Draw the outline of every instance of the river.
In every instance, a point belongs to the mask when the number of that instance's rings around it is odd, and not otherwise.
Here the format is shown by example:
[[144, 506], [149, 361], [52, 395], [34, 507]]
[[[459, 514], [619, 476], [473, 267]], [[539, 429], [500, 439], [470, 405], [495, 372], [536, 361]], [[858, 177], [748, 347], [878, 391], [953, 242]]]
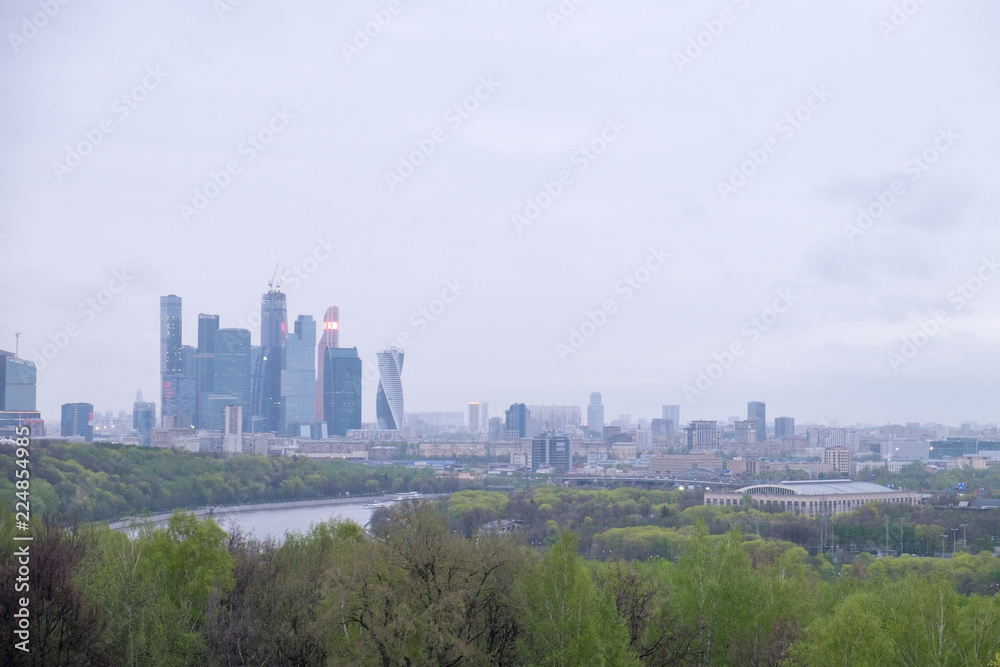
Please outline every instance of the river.
[[[287, 532], [305, 533], [313, 525], [336, 518], [353, 521], [363, 526], [369, 522], [374, 510], [363, 505], [376, 502], [392, 504], [392, 495], [373, 498], [366, 498], [361, 501], [342, 499], [317, 500], [204, 509], [196, 510], [195, 514], [202, 518], [211, 514], [218, 524], [225, 529], [235, 525], [262, 538], [271, 537], [281, 542]], [[170, 514], [161, 514], [141, 520], [160, 526], [165, 524]], [[129, 520], [111, 522], [110, 527], [116, 530], [122, 530], [134, 534], [129, 528]], [[429, 500], [448, 494], [433, 494], [423, 497]]]

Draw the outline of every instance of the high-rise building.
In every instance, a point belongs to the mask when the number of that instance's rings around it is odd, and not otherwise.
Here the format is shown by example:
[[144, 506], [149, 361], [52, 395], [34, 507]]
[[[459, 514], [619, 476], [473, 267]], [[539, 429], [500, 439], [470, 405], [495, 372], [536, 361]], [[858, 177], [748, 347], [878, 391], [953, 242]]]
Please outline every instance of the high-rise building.
[[87, 403], [71, 403], [61, 405], [61, 437], [84, 437], [86, 442], [91, 442], [93, 438], [94, 412], [93, 404]]
[[356, 348], [336, 348], [328, 347], [326, 351], [324, 362], [324, 380], [323, 391], [324, 419], [327, 425], [328, 434], [332, 436], [345, 436], [348, 429], [361, 429], [362, 403], [362, 363]]
[[488, 425], [490, 420], [488, 402], [482, 401], [480, 404], [481, 430], [481, 433], [487, 434], [489, 433], [489, 429]]
[[765, 403], [757, 401], [749, 401], [747, 411], [747, 419], [756, 423], [756, 433], [757, 443], [763, 443], [767, 440], [766, 415]]
[[243, 429], [243, 412], [241, 407], [237, 405], [228, 405], [223, 408], [221, 419], [221, 428], [223, 435], [222, 448], [224, 452], [231, 453], [236, 453], [242, 451]]
[[160, 296], [161, 363], [159, 372], [181, 372], [182, 323], [182, 298], [175, 295]]
[[751, 445], [756, 444], [756, 422], [749, 420], [743, 421], [734, 421], [734, 431], [735, 445]]
[[581, 412], [579, 406], [526, 406], [530, 415], [528, 437], [544, 431], [556, 431], [564, 433], [577, 429], [581, 426]]
[[261, 310], [261, 333], [260, 337], [261, 363], [259, 399], [260, 403], [255, 408], [254, 415], [263, 417], [263, 430], [267, 432], [281, 432], [282, 398], [281, 374], [286, 364], [286, 342], [287, 328], [286, 295], [277, 288], [272, 286], [262, 297]]
[[322, 332], [317, 347], [317, 368], [316, 391], [314, 407], [314, 420], [319, 422], [324, 420], [324, 403], [323, 399], [324, 373], [326, 354], [327, 349], [339, 347], [339, 308], [335, 306], [330, 306], [324, 315]]
[[779, 417], [775, 419], [775, 439], [779, 440], [784, 437], [795, 436], [795, 423], [794, 418], [788, 417]]
[[141, 446], [150, 446], [150, 434], [156, 423], [156, 411], [155, 402], [144, 402], [141, 390], [137, 391], [135, 402], [133, 405], [133, 429], [139, 437], [139, 442]]
[[[245, 329], [220, 329], [216, 332], [214, 359], [215, 373], [214, 382], [215, 394], [232, 397], [232, 404], [243, 408], [242, 412], [245, 429], [249, 419], [251, 400], [251, 338], [250, 331]], [[210, 404], [208, 422], [214, 421], [214, 409]]]
[[37, 371], [34, 362], [16, 357], [14, 353], [0, 350], [0, 411], [19, 412], [32, 412], [36, 410], [36, 393]]
[[215, 338], [219, 327], [219, 316], [210, 314], [198, 314], [198, 342], [195, 359], [196, 390], [198, 403], [197, 407], [196, 424], [197, 428], [208, 428], [206, 424], [208, 420], [207, 396], [215, 393], [214, 380], [215, 371], [214, 364]]
[[511, 404], [509, 409], [505, 412], [505, 427], [507, 438], [522, 438], [526, 437], [528, 426], [528, 422], [530, 415], [529, 411], [524, 403]]
[[680, 405], [662, 405], [661, 412], [662, 410], [661, 419], [671, 422], [672, 426], [668, 425], [667, 427], [670, 434], [676, 433], [680, 428]]
[[380, 380], [377, 393], [376, 408], [376, 413], [379, 429], [386, 430], [397, 430], [402, 427], [404, 407], [403, 392], [400, 378], [403, 365], [404, 353], [401, 349], [391, 347], [388, 349], [377, 353]]
[[718, 422], [711, 420], [693, 420], [685, 430], [685, 437], [687, 449], [717, 449], [719, 445], [719, 439]]
[[592, 437], [602, 437], [604, 424], [604, 408], [601, 401], [601, 395], [598, 391], [590, 394], [590, 402], [587, 408], [587, 433]]
[[286, 338], [286, 364], [282, 374], [282, 389], [284, 413], [285, 434], [296, 436], [300, 435], [302, 426], [307, 428], [313, 422], [316, 385], [316, 372], [313, 354], [316, 344], [316, 322], [310, 315], [299, 315], [294, 324], [294, 331]]
[[503, 441], [505, 438], [505, 419], [498, 417], [492, 417], [488, 419], [487, 430], [488, 439], [494, 442]]
[[532, 440], [532, 452], [531, 467], [533, 471], [545, 466], [553, 467], [557, 472], [564, 472], [570, 468], [570, 440], [567, 435], [557, 432], [547, 431], [534, 436]]
[[468, 406], [469, 411], [468, 416], [468, 430], [471, 435], [477, 435], [481, 432], [480, 402], [470, 402]]
[[183, 421], [183, 417], [178, 413], [181, 408], [179, 397], [182, 392], [180, 378], [183, 372], [182, 357], [182, 298], [175, 295], [160, 296], [160, 332], [161, 414], [165, 421], [173, 421], [173, 417], [178, 417], [178, 421]]

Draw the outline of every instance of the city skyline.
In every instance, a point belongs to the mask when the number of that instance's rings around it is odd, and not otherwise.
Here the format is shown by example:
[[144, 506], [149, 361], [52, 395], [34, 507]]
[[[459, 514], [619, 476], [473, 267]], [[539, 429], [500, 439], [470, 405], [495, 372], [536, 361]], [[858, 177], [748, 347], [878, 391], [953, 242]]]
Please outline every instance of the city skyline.
[[[289, 318], [308, 313], [317, 323], [331, 303], [349, 323], [340, 345], [357, 346], [363, 362], [364, 422], [375, 421], [379, 350], [394, 344], [406, 353], [406, 410], [461, 409], [472, 399], [507, 405], [585, 405], [590, 392], [601, 391], [606, 414], [659, 415], [661, 404], [681, 404], [684, 420], [734, 416], [755, 396], [801, 423], [997, 422], [995, 379], [1000, 337], [996, 214], [1000, 96], [994, 82], [1000, 6], [979, 0], [961, 6], [918, 2], [915, 13], [896, 16], [892, 0], [787, 7], [740, 0], [713, 8], [695, 3], [639, 6], [586, 3], [564, 16], [556, 3], [407, 5], [373, 36], [364, 33], [377, 6], [282, 7], [242, 4], [221, 15], [210, 4], [155, 7], [65, 5], [40, 28], [31, 23], [39, 4], [17, 0], [0, 7], [0, 22], [15, 39], [0, 54], [0, 83], [17, 94], [1, 112], [6, 146], [0, 216], [0, 345], [38, 363], [38, 410], [51, 419], [67, 401], [127, 409], [136, 390], [160, 397], [158, 296], [181, 295], [185, 321], [213, 312], [223, 328], [248, 328], [259, 341], [259, 299], [277, 262], [283, 267]], [[189, 326], [182, 344], [196, 348]]]

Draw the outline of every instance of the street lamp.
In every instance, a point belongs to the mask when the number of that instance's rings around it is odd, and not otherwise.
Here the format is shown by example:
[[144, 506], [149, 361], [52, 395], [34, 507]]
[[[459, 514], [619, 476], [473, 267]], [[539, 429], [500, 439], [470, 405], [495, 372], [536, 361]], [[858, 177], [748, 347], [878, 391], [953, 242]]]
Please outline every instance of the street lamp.
[[956, 540], [957, 532], [958, 528], [952, 528], [953, 536], [953, 555], [956, 549]]
[[943, 558], [945, 555], [946, 545], [946, 541], [947, 535], [945, 534], [941, 534], [940, 536], [942, 539], [942, 548], [941, 557]]
[[968, 549], [966, 529], [969, 524], [960, 524], [960, 526], [963, 530], [963, 547], [966, 552]]

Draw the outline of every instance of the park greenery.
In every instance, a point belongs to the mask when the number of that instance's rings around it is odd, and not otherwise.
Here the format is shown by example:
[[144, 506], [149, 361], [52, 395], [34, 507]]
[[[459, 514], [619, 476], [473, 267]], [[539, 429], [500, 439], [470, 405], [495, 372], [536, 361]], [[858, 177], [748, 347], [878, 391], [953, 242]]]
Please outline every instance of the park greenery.
[[[783, 667], [841, 665], [1000, 665], [1000, 564], [992, 550], [1000, 529], [1000, 510], [957, 509], [956, 489], [995, 489], [992, 471], [952, 471], [924, 478], [925, 470], [907, 469], [887, 483], [939, 492], [930, 504], [915, 507], [874, 503], [824, 519], [739, 507], [705, 506], [695, 489], [575, 488], [547, 483], [505, 491], [448, 488], [430, 472], [399, 467], [371, 468], [345, 462], [236, 456], [227, 459], [156, 449], [55, 444], [32, 450], [31, 574], [32, 653], [15, 651], [11, 623], [0, 624], [0, 664], [23, 665], [751, 665]], [[273, 541], [178, 510], [165, 526], [118, 533], [99, 520], [132, 513], [225, 502], [255, 502], [373, 491], [382, 490], [448, 491], [448, 497], [376, 509], [369, 527], [334, 520]], [[0, 615], [9, 619], [18, 607], [15, 519], [9, 506], [0, 506]], [[0, 449], [1, 486], [15, 479]]]

